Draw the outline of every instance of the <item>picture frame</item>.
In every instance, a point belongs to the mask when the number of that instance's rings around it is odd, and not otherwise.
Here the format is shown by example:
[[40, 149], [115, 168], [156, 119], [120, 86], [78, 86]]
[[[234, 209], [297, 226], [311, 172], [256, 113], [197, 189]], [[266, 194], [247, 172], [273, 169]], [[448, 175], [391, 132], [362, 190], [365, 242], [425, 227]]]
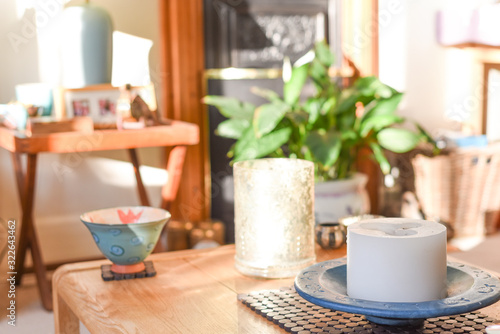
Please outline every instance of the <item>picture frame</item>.
[[[116, 112], [117, 108], [117, 103], [120, 96], [120, 87], [115, 87], [110, 84], [103, 84], [99, 85], [95, 85], [82, 88], [64, 89], [62, 96], [63, 100], [63, 115], [68, 118], [83, 116], [91, 117], [95, 125], [100, 126], [108, 126], [116, 124], [117, 118]], [[157, 104], [155, 90], [153, 83], [145, 86], [135, 86], [131, 88], [132, 96], [139, 95], [153, 112], [157, 110]]]

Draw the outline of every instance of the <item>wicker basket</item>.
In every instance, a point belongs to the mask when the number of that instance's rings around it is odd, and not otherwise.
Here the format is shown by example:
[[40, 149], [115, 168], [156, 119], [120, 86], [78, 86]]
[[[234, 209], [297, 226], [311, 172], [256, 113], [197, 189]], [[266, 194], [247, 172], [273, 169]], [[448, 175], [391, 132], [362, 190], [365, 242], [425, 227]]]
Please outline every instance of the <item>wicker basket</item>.
[[455, 237], [461, 237], [480, 236], [486, 234], [486, 218], [488, 212], [495, 212], [500, 210], [500, 145], [496, 144], [483, 148], [455, 149], [444, 155], [429, 157], [419, 154], [413, 158], [412, 163], [415, 175], [415, 190], [424, 212], [430, 217], [436, 217], [451, 224], [455, 231]]

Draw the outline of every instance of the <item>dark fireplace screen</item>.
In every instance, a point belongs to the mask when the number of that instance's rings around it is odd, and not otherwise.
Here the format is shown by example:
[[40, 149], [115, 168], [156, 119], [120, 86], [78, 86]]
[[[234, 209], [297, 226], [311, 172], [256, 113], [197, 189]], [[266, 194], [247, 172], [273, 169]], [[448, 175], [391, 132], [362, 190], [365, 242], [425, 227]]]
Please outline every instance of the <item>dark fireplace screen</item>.
[[[315, 41], [327, 40], [337, 56], [337, 61], [341, 61], [340, 41], [340, 0], [204, 0], [206, 73], [208, 94], [231, 96], [259, 105], [265, 101], [249, 92], [252, 86], [264, 87], [278, 92], [282, 91], [281, 67], [286, 56], [294, 63], [313, 48]], [[232, 168], [226, 154], [234, 141], [218, 137], [214, 133], [215, 129], [224, 119], [215, 108], [209, 107], [210, 143], [210, 154], [212, 185], [212, 218], [222, 220], [226, 225], [226, 242], [234, 242], [234, 227]], [[228, 75], [227, 68], [235, 68], [240, 70], [237, 76]]]

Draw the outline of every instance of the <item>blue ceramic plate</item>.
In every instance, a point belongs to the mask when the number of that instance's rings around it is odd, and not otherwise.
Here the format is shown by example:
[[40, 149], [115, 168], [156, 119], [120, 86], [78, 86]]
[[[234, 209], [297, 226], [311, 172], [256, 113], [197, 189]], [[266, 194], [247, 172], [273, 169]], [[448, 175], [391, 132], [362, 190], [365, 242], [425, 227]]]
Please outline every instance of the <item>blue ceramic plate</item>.
[[329, 309], [364, 315], [369, 320], [375, 323], [387, 325], [416, 325], [423, 322], [426, 318], [465, 313], [485, 307], [500, 300], [500, 280], [486, 272], [463, 264], [449, 262], [447, 268], [447, 287], [448, 297], [440, 300], [414, 303], [400, 303], [380, 302], [351, 298], [347, 296], [346, 279], [346, 258], [344, 258], [317, 263], [301, 271], [295, 279], [295, 289], [303, 298], [315, 304]]

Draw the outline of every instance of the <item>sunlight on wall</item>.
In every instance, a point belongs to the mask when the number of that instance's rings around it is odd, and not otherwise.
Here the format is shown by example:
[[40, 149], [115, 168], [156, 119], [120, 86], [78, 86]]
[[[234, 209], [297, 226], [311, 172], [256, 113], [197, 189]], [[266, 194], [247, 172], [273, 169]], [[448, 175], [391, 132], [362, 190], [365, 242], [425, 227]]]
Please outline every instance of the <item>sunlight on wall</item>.
[[406, 91], [406, 79], [407, 75], [406, 66], [407, 66], [406, 51], [408, 42], [406, 36], [407, 27], [408, 23], [407, 18], [407, 7], [406, 2], [399, 1], [394, 7], [394, 1], [382, 0], [379, 3], [379, 30], [380, 34], [379, 41], [380, 56], [379, 63], [380, 77], [381, 81], [400, 91]]
[[[90, 170], [92, 170], [102, 184], [106, 186], [111, 186], [129, 188], [135, 188], [136, 184], [135, 178], [133, 177], [131, 164], [126, 162], [114, 161], [108, 159], [90, 158], [86, 162]], [[153, 187], [161, 187], [166, 183], [168, 178], [166, 170], [145, 166], [140, 166], [140, 170], [144, 184]]]
[[462, 50], [450, 48], [446, 50], [445, 73], [446, 81], [444, 87], [445, 99], [446, 103], [445, 116], [449, 119], [458, 122], [471, 122], [473, 115], [477, 115], [481, 107], [482, 89], [478, 76], [483, 71], [473, 66], [475, 61], [473, 55]]
[[58, 84], [61, 70], [60, 67], [59, 46], [60, 38], [58, 38], [60, 34], [59, 24], [62, 11], [65, 4], [70, 0], [47, 0], [43, 1], [29, 0], [16, 0], [16, 8], [18, 19], [23, 20], [23, 24], [19, 35], [27, 42], [37, 42], [38, 59], [38, 81], [54, 84]]
[[449, 130], [459, 130], [464, 127], [478, 131], [480, 127], [482, 100], [482, 61], [498, 62], [499, 57], [491, 55], [493, 50], [446, 47], [438, 43], [437, 12], [446, 9], [465, 11], [477, 8], [482, 5], [496, 3], [491, 0], [442, 0], [430, 1], [379, 0], [379, 75], [382, 81], [405, 93], [400, 109], [401, 115], [416, 120], [422, 124], [434, 135]]
[[16, 0], [16, 8], [17, 18], [21, 20], [25, 12], [26, 11], [31, 8], [34, 8], [36, 4], [36, 0]]
[[[500, 95], [498, 92], [500, 85], [500, 71], [493, 69], [491, 69], [489, 73], [488, 82], [488, 104], [487, 127], [486, 131], [488, 140], [492, 141], [496, 141], [500, 140], [500, 133], [498, 130], [498, 126], [500, 123], [500, 112], [497, 112], [500, 110]], [[490, 112], [489, 110], [494, 111], [498, 111], [496, 112]]]
[[478, 67], [476, 58], [465, 50], [442, 46], [437, 41], [436, 15], [439, 10], [460, 4], [466, 7], [475, 7], [486, 1], [481, 0], [471, 1], [428, 0], [424, 1], [379, 0], [379, 31], [380, 69], [379, 74], [382, 81], [405, 93], [400, 109], [401, 115], [418, 121], [435, 136], [443, 130], [460, 130], [460, 122], [467, 122], [478, 116], [481, 106], [480, 76], [482, 72]]
[[[130, 163], [104, 158], [91, 157], [86, 154], [60, 154], [56, 155], [40, 155], [40, 166], [46, 167], [38, 173], [37, 187], [39, 191], [36, 201], [36, 210], [37, 218], [56, 217], [77, 217], [84, 211], [108, 207], [126, 205], [137, 205], [139, 201], [133, 167]], [[141, 166], [141, 175], [152, 206], [158, 206], [161, 202], [161, 189], [167, 179], [167, 172], [163, 169]]]

